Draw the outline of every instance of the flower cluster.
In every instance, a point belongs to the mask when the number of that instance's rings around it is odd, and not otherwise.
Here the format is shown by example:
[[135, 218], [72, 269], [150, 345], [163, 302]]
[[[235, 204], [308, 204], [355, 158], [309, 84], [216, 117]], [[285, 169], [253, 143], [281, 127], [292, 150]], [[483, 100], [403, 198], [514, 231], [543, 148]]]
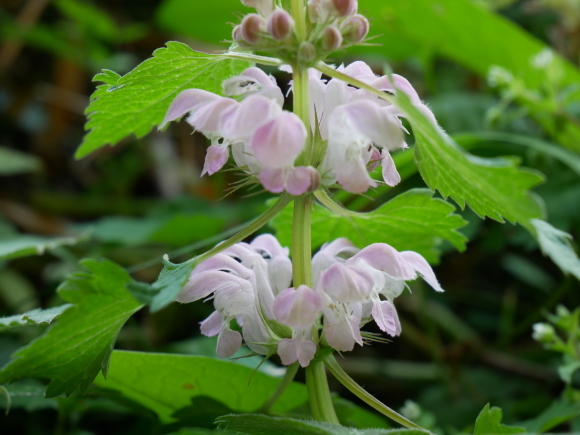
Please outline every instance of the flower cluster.
[[[292, 266], [287, 249], [282, 247], [274, 236], [266, 234], [258, 237], [250, 243], [238, 243], [198, 265], [177, 300], [185, 303], [207, 298], [212, 300], [216, 311], [201, 323], [201, 332], [208, 337], [218, 335], [217, 355], [222, 358], [231, 357], [240, 347], [243, 339], [248, 347], [256, 353], [264, 355], [278, 353], [285, 366], [298, 361], [305, 368], [314, 357], [319, 347], [326, 346], [339, 351], [351, 351], [356, 343], [364, 345], [360, 328], [373, 319], [381, 330], [392, 336], [400, 335], [401, 327], [393, 301], [404, 291], [406, 281], [413, 280], [420, 276], [437, 291], [443, 291], [429, 265], [421, 255], [412, 251], [399, 252], [390, 246], [382, 243], [373, 244], [361, 250], [355, 247], [349, 240], [342, 238], [323, 246], [312, 258], [313, 288], [303, 285], [296, 288], [291, 287]], [[230, 328], [234, 318], [241, 327], [241, 333]]]
[[[296, 196], [316, 190], [320, 185], [333, 186], [337, 184], [351, 193], [363, 193], [378, 184], [369, 174], [381, 164], [384, 182], [391, 187], [401, 181], [389, 151], [405, 148], [404, 135], [406, 131], [399, 119], [405, 115], [394, 106], [363, 89], [357, 89], [338, 79], [324, 80], [318, 70], [310, 69], [309, 74], [311, 132], [307, 132], [303, 122], [294, 114], [283, 110], [284, 95], [273, 78], [254, 66], [223, 83], [224, 97], [199, 89], [190, 89], [181, 92], [171, 104], [166, 114], [163, 125], [188, 113], [187, 122], [211, 140], [202, 175], [218, 172], [228, 161], [230, 147], [236, 164], [254, 180], [258, 179], [265, 189], [274, 193], [286, 192]], [[405, 92], [415, 106], [435, 122], [433, 114], [421, 101], [416, 91], [406, 79], [398, 75], [377, 77], [368, 65], [359, 61], [337, 70], [385, 93]], [[311, 166], [293, 166], [305, 147], [307, 141], [318, 145], [322, 153], [314, 152]], [[281, 67], [286, 71], [291, 71], [290, 67]]]
[[240, 24], [234, 27], [232, 38], [242, 49], [252, 49], [270, 52], [284, 59], [290, 59], [297, 52], [299, 60], [305, 64], [309, 64], [326, 56], [335, 50], [359, 43], [364, 40], [369, 30], [369, 22], [364, 16], [357, 14], [358, 6], [357, 0], [308, 0], [308, 9], [311, 29], [306, 40], [300, 41], [296, 32], [294, 20], [287, 11], [274, 5], [274, 0], [241, 0], [244, 5], [255, 8], [257, 12], [245, 15]]

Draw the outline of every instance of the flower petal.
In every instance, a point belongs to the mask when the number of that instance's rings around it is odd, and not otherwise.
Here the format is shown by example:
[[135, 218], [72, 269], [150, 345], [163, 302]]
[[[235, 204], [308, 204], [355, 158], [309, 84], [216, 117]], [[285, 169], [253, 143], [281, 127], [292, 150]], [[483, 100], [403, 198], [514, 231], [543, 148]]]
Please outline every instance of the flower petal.
[[373, 287], [373, 277], [364, 271], [364, 269], [338, 263], [333, 265], [322, 273], [320, 281], [320, 286], [333, 300], [342, 302], [359, 301], [364, 301], [368, 298]]
[[203, 104], [211, 102], [222, 98], [222, 97], [207, 91], [199, 89], [189, 89], [180, 92], [172, 102], [167, 111], [163, 121], [159, 128], [163, 128], [167, 123], [181, 117], [192, 110]]
[[416, 252], [412, 251], [404, 251], [399, 254], [407, 264], [413, 269], [435, 290], [439, 292], [443, 292], [444, 290], [440, 285], [431, 267], [425, 259], [425, 258]]
[[220, 98], [200, 106], [190, 114], [186, 121], [197, 130], [207, 135], [210, 134], [219, 134], [220, 130], [221, 118], [224, 114], [237, 107], [240, 104], [230, 98]]
[[302, 285], [296, 289], [290, 288], [283, 291], [278, 295], [274, 301], [273, 308], [274, 314], [277, 320], [286, 325], [296, 329], [305, 329], [310, 327], [316, 320], [320, 314], [323, 304], [322, 298], [313, 290], [306, 286]]
[[289, 112], [282, 112], [281, 114], [258, 129], [250, 140], [250, 144], [258, 161], [265, 166], [276, 168], [281, 168], [292, 164], [304, 147], [306, 138], [306, 130], [300, 118], [294, 114]]
[[288, 173], [288, 177], [286, 183], [286, 191], [292, 195], [299, 196], [309, 191], [313, 190], [313, 184], [320, 180], [320, 176], [317, 170], [309, 165], [309, 167], [299, 166], [291, 169]]
[[381, 156], [382, 172], [383, 178], [386, 184], [390, 186], [394, 186], [398, 184], [401, 180], [400, 174], [398, 172], [393, 159], [389, 152], [383, 148]]
[[346, 161], [340, 164], [336, 169], [336, 175], [338, 183], [347, 191], [353, 193], [364, 193], [371, 187], [376, 187], [377, 185], [376, 181], [372, 179], [369, 174], [365, 162], [363, 158], [357, 158], [357, 159]]
[[221, 331], [218, 337], [217, 347], [216, 351], [217, 355], [221, 358], [227, 358], [233, 356], [240, 348], [242, 344], [242, 336], [238, 331], [234, 331], [229, 328], [229, 326], [225, 326]]
[[415, 271], [409, 263], [394, 248], [387, 244], [381, 243], [376, 243], [368, 246], [348, 260], [345, 264], [356, 264], [361, 261], [376, 269], [384, 272], [394, 278], [402, 280], [413, 280], [416, 276]]
[[203, 177], [206, 173], [212, 175], [220, 170], [224, 166], [227, 161], [229, 157], [229, 150], [227, 146], [212, 145], [207, 149], [204, 166], [201, 176]]
[[395, 306], [390, 301], [373, 301], [372, 314], [373, 318], [381, 330], [394, 337], [400, 335], [401, 331], [401, 326]]
[[285, 189], [285, 177], [287, 168], [264, 168], [259, 173], [258, 177], [261, 183], [265, 189], [273, 193], [282, 193]]
[[281, 110], [280, 106], [274, 101], [263, 96], [255, 95], [247, 98], [240, 103], [233, 109], [223, 113], [220, 119], [219, 129], [223, 137], [231, 141], [236, 139], [245, 140], [247, 139], [262, 126], [280, 114]]
[[215, 336], [215, 335], [219, 334], [222, 328], [223, 320], [222, 316], [215, 310], [211, 315], [200, 323], [200, 328], [201, 332], [204, 336], [211, 337]]

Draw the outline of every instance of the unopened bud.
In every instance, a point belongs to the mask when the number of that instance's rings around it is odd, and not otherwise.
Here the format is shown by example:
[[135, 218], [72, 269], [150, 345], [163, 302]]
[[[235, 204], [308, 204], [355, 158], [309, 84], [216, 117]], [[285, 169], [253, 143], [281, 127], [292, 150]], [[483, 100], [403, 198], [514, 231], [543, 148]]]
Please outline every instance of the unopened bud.
[[311, 62], [315, 59], [316, 55], [316, 50], [312, 43], [306, 41], [302, 43], [301, 43], [298, 50], [298, 58], [302, 61], [307, 63]]
[[309, 0], [307, 4], [309, 16], [311, 22], [314, 23], [318, 22], [320, 16], [321, 0]]
[[346, 17], [352, 15], [356, 13], [358, 8], [358, 4], [357, 0], [332, 0], [335, 9], [339, 16]]
[[279, 40], [283, 40], [287, 38], [291, 32], [294, 26], [294, 21], [290, 15], [286, 11], [281, 9], [277, 9], [269, 17], [267, 25], [268, 31], [275, 39]]
[[243, 42], [244, 40], [241, 29], [241, 26], [239, 25], [235, 27], [234, 28], [232, 32], [232, 39], [236, 42]]
[[334, 26], [328, 26], [324, 31], [323, 36], [322, 45], [324, 49], [329, 51], [333, 51], [337, 49], [342, 45], [343, 39], [341, 32]]
[[544, 323], [535, 323], [533, 326], [533, 332], [532, 337], [537, 341], [544, 343], [548, 343], [554, 340], [556, 336], [554, 328], [550, 324]]
[[241, 34], [244, 40], [248, 43], [252, 44], [256, 44], [260, 40], [261, 34], [265, 32], [267, 27], [265, 19], [261, 16], [257, 14], [247, 14], [244, 18], [241, 24]]
[[340, 27], [343, 36], [346, 41], [355, 43], [360, 42], [365, 38], [368, 33], [369, 29], [369, 23], [367, 19], [362, 15], [356, 14], [344, 20]]

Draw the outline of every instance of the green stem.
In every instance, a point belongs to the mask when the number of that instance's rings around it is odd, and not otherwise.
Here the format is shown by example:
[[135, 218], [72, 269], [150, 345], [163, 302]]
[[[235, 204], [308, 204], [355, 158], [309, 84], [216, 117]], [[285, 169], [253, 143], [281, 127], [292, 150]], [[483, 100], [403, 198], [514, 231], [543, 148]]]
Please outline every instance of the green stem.
[[311, 247], [311, 226], [312, 204], [312, 195], [307, 196], [295, 200], [294, 206], [292, 240], [293, 281], [295, 289], [301, 285], [306, 285], [312, 288]]
[[339, 425], [340, 424], [333, 405], [324, 365], [323, 361], [312, 361], [306, 369], [306, 382], [310, 400], [313, 417], [317, 420]]
[[306, 40], [306, 19], [305, 0], [292, 0], [291, 5], [292, 12], [292, 16], [295, 22], [296, 33], [299, 41], [301, 42]]
[[356, 383], [340, 366], [332, 354], [324, 358], [324, 362], [332, 374], [349, 390], [367, 404], [387, 417], [407, 428], [418, 429], [425, 429], [409, 420], [388, 407], [381, 402]]
[[299, 363], [297, 362], [288, 367], [285, 374], [283, 378], [267, 401], [262, 407], [259, 412], [262, 413], [269, 413], [270, 409], [291, 384], [294, 379], [299, 367]]

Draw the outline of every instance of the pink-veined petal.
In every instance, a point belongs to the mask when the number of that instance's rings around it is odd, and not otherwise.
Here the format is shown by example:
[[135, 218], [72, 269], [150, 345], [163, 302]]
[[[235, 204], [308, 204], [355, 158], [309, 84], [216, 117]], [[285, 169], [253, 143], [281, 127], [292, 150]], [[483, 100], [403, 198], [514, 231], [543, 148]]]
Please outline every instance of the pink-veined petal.
[[381, 330], [393, 337], [395, 337], [401, 334], [401, 325], [399, 321], [399, 316], [395, 307], [390, 301], [374, 301], [373, 304], [372, 314], [373, 318]]
[[230, 273], [219, 271], [215, 271], [211, 270], [197, 275], [192, 275], [190, 279], [176, 298], [177, 302], [186, 303], [193, 302], [207, 297], [215, 291], [235, 291], [249, 286], [249, 282]]
[[219, 129], [224, 138], [231, 140], [236, 139], [247, 139], [252, 135], [262, 126], [281, 113], [281, 107], [274, 101], [263, 96], [254, 95], [248, 97], [231, 110], [224, 112], [219, 121]]
[[339, 351], [352, 351], [356, 342], [361, 345], [363, 344], [358, 325], [358, 319], [354, 316], [349, 316], [331, 325], [327, 324], [324, 327], [324, 333], [327, 341], [331, 347]]
[[333, 300], [342, 302], [359, 301], [363, 301], [367, 299], [373, 287], [373, 278], [361, 268], [354, 266], [348, 266], [340, 263], [336, 263], [322, 273], [320, 280], [320, 286]]
[[425, 258], [416, 252], [412, 251], [401, 251], [400, 254], [404, 261], [414, 270], [435, 290], [439, 292], [443, 292], [444, 290], [440, 285], [431, 267], [425, 259]]
[[285, 189], [285, 177], [287, 168], [263, 168], [260, 172], [258, 176], [261, 183], [265, 189], [273, 193], [282, 193]]
[[298, 344], [296, 339], [282, 339], [278, 344], [278, 348], [277, 350], [283, 364], [286, 365], [290, 365], [294, 363], [298, 360], [298, 349], [297, 351]]
[[202, 105], [191, 113], [191, 115], [185, 120], [197, 130], [205, 134], [217, 134], [220, 130], [221, 117], [226, 113], [238, 106], [239, 103], [234, 100], [227, 98], [220, 98]]

